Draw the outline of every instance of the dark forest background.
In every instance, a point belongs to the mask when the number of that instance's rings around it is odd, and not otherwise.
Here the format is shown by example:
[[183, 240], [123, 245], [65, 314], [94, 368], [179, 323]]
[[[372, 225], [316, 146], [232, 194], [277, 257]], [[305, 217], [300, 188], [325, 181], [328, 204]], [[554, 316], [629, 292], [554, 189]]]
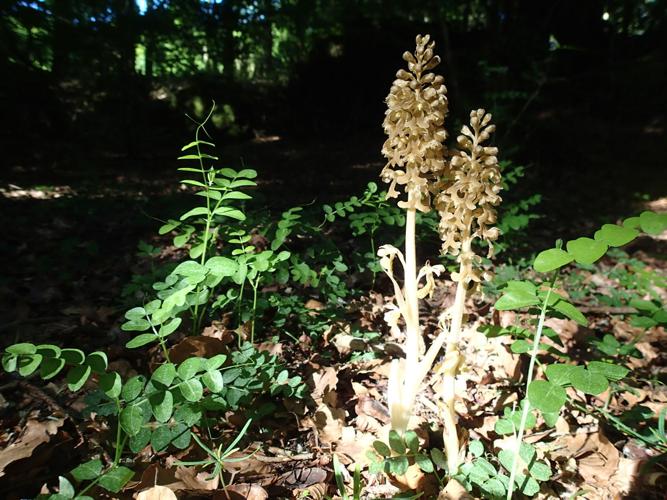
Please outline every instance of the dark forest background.
[[376, 178], [381, 166], [383, 102], [404, 51], [413, 49], [416, 33], [431, 33], [444, 62], [439, 71], [445, 76], [451, 101], [447, 127], [454, 134], [471, 108], [484, 107], [494, 114], [501, 157], [528, 166], [522, 189], [543, 193], [545, 214], [557, 209], [559, 218], [576, 219], [593, 211], [601, 217], [624, 215], [638, 199], [660, 197], [666, 189], [665, 146], [667, 7], [666, 0], [512, 0], [440, 1], [202, 0], [90, 0], [0, 1], [0, 96], [3, 181], [23, 188], [36, 185], [123, 186], [128, 179], [146, 183], [172, 177], [179, 145], [186, 141], [194, 125], [185, 115], [199, 116], [216, 100], [213, 134], [228, 164], [254, 167], [285, 204], [349, 195]]

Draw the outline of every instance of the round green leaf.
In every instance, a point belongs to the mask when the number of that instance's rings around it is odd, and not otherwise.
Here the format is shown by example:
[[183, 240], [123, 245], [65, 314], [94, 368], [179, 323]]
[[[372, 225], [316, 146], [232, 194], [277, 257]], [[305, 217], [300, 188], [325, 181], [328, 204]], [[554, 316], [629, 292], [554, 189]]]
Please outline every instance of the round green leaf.
[[586, 393], [584, 394], [597, 395], [603, 393], [608, 387], [608, 380], [601, 374], [592, 372], [582, 367], [577, 367], [577, 369], [572, 372], [570, 379], [573, 387], [580, 391]]
[[610, 380], [617, 381], [622, 379], [631, 371], [626, 367], [605, 362], [593, 361], [588, 364], [588, 369], [590, 372], [599, 374]]
[[539, 272], [549, 272], [568, 264], [574, 260], [573, 256], [561, 249], [554, 248], [543, 251], [537, 255], [533, 264], [534, 269]]
[[631, 229], [640, 229], [640, 217], [636, 216], [635, 217], [631, 217], [624, 220], [622, 224], [624, 228], [625, 227]]
[[158, 341], [158, 337], [151, 333], [144, 333], [146, 334], [141, 334], [135, 337], [126, 343], [126, 347], [131, 349], [138, 348], [143, 346]]
[[414, 454], [418, 453], [419, 449], [419, 439], [417, 433], [413, 431], [407, 431], [405, 434], [405, 442], [410, 452]]
[[403, 439], [397, 431], [391, 430], [388, 437], [389, 439], [389, 444], [392, 450], [397, 453], [402, 454], [406, 453], [406, 447]]
[[70, 348], [66, 348], [61, 350], [61, 356], [68, 364], [78, 365], [83, 364], [86, 358], [84, 352], [78, 349]]
[[184, 381], [192, 378], [196, 373], [202, 369], [203, 362], [202, 358], [193, 357], [187, 359], [180, 364], [177, 370], [178, 376]]
[[595, 240], [600, 241], [611, 247], [619, 247], [624, 245], [635, 239], [639, 233], [634, 229], [613, 224], [604, 224], [601, 229], [596, 232], [594, 236]]
[[36, 353], [37, 349], [35, 345], [30, 343], [19, 343], [8, 346], [6, 349], [6, 352], [11, 354], [18, 355], [31, 355]]
[[123, 385], [122, 392], [122, 396], [124, 400], [130, 402], [137, 398], [142, 391], [144, 387], [147, 379], [143, 376], [139, 375], [131, 378]]
[[32, 354], [34, 355], [20, 357], [18, 365], [18, 371], [20, 375], [26, 377], [32, 374], [38, 369], [43, 358], [41, 354]]
[[165, 363], [156, 368], [152, 375], [150, 379], [161, 384], [165, 386], [170, 386], [174, 379], [176, 375], [176, 366], [172, 363]]
[[69, 390], [74, 391], [78, 391], [84, 385], [91, 373], [91, 367], [87, 365], [79, 365], [81, 366], [76, 366], [70, 369], [66, 377], [68, 385]]
[[434, 466], [430, 459], [424, 454], [417, 453], [414, 458], [416, 463], [422, 471], [428, 474], [432, 473], [434, 470]]
[[660, 214], [648, 211], [645, 211], [639, 216], [641, 229], [647, 234], [658, 235], [667, 229], [667, 213], [662, 213]]
[[61, 352], [60, 348], [54, 345], [48, 344], [42, 344], [36, 346], [36, 352], [40, 354], [45, 358], [56, 358], [60, 357]]
[[477, 440], [476, 440], [469, 442], [469, 451], [472, 455], [476, 457], [480, 457], [484, 452], [484, 447], [481, 441]]
[[56, 376], [64, 367], [66, 363], [64, 359], [58, 358], [47, 358], [43, 360], [40, 369], [40, 375], [43, 380], [48, 380]]
[[103, 352], [97, 351], [92, 353], [87, 356], [86, 362], [91, 368], [95, 373], [102, 373], [106, 371], [108, 364], [108, 360], [107, 355]]
[[167, 426], [160, 426], [152, 433], [150, 441], [151, 445], [156, 453], [157, 452], [161, 451], [167, 447], [172, 440], [172, 433], [171, 429]]
[[431, 458], [433, 462], [438, 468], [443, 469], [447, 469], [447, 463], [446, 458], [444, 454], [441, 450], [437, 448], [433, 448], [431, 451]]
[[577, 263], [586, 265], [594, 263], [606, 253], [608, 246], [606, 243], [585, 237], [582, 237], [575, 240], [568, 241], [567, 246], [568, 253], [573, 256]]
[[119, 374], [115, 372], [110, 372], [102, 375], [99, 380], [99, 385], [101, 390], [109, 397], [113, 399], [117, 398], [121, 394], [122, 386], [122, 382], [121, 378]]
[[547, 481], [550, 479], [552, 472], [549, 466], [544, 462], [537, 461], [529, 466], [529, 472], [532, 477], [539, 481]]
[[549, 381], [541, 380], [536, 380], [531, 382], [528, 388], [527, 394], [530, 404], [539, 410], [550, 413], [558, 412], [565, 403], [567, 399], [566, 392], [564, 388]]
[[95, 459], [84, 463], [78, 466], [70, 472], [75, 479], [79, 482], [89, 480], [93, 480], [97, 478], [102, 471], [103, 465], [100, 459]]
[[389, 473], [398, 476], [405, 474], [407, 472], [409, 465], [409, 459], [405, 456], [396, 456], [394, 457], [390, 457], [386, 459], [385, 463]]
[[98, 485], [107, 490], [113, 493], [118, 493], [129, 481], [133, 477], [134, 473], [131, 469], [121, 466], [116, 466], [100, 478]]
[[539, 304], [540, 301], [536, 295], [536, 286], [529, 282], [515, 281], [509, 281], [499, 300], [495, 304], [495, 309], [500, 310], [512, 310]]
[[206, 370], [216, 370], [222, 366], [226, 360], [227, 356], [223, 354], [219, 354], [211, 358], [205, 360], [205, 366]]
[[130, 450], [134, 453], [138, 453], [146, 447], [149, 443], [152, 436], [152, 433], [150, 429], [146, 427], [141, 427], [140, 431], [135, 435], [130, 437], [129, 442], [129, 446]]
[[151, 395], [149, 400], [153, 414], [158, 422], [166, 422], [171, 418], [173, 411], [173, 395], [169, 390]]
[[203, 387], [201, 383], [198, 379], [190, 379], [183, 382], [178, 386], [180, 389], [182, 394], [185, 399], [192, 402], [196, 402], [200, 401], [203, 396]]
[[588, 323], [586, 317], [572, 304], [563, 299], [559, 299], [552, 305], [553, 309], [559, 312], [565, 316], [583, 326], [586, 326]]
[[165, 337], [173, 333], [180, 325], [182, 321], [181, 318], [174, 318], [161, 326], [158, 333], [159, 337]]
[[385, 443], [383, 441], [377, 440], [373, 442], [373, 447], [377, 453], [383, 457], [387, 457], [391, 456], [391, 450], [389, 446]]
[[577, 367], [573, 365], [563, 364], [553, 364], [547, 366], [545, 370], [546, 375], [551, 382], [558, 385], [563, 386], [570, 384], [571, 377], [573, 372]]
[[18, 364], [18, 356], [8, 353], [4, 353], [2, 357], [2, 366], [5, 371], [9, 373], [16, 371]]
[[65, 477], [59, 476], [59, 493], [56, 495], [59, 497], [58, 500], [65, 499], [69, 500], [74, 498], [75, 494], [75, 490], [73, 486]]
[[129, 405], [122, 410], [120, 414], [119, 421], [122, 428], [130, 437], [138, 434], [142, 427], [144, 417], [142, 408], [138, 405]]
[[221, 372], [217, 370], [208, 370], [202, 377], [202, 381], [211, 392], [218, 393], [224, 388], [223, 379]]
[[148, 320], [144, 319], [137, 319], [131, 320], [126, 322], [121, 325], [121, 329], [124, 331], [144, 331], [150, 328], [150, 324]]
[[172, 445], [179, 449], [184, 449], [190, 445], [191, 437], [190, 427], [181, 422], [178, 422], [172, 429]]

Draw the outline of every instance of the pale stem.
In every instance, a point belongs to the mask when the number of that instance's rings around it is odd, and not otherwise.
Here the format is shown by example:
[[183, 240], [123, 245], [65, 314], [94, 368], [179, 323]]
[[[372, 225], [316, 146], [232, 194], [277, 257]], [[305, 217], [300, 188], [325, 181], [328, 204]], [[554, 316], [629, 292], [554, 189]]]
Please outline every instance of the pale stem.
[[415, 234], [415, 228], [416, 210], [414, 207], [413, 194], [409, 192], [408, 199], [409, 207], [407, 211], [405, 235], [405, 244], [404, 291], [406, 306], [406, 313], [405, 317], [406, 327], [406, 364], [407, 370], [416, 366], [418, 361], [419, 341], [419, 314], [417, 290], [418, 292], [416, 261]]
[[458, 347], [465, 308], [465, 302], [467, 294], [467, 280], [471, 270], [471, 265], [468, 257], [471, 251], [471, 238], [466, 237], [463, 242], [461, 252], [461, 261], [455, 299], [451, 314], [451, 326], [447, 341], [443, 372], [443, 394], [444, 410], [443, 414], [444, 428], [443, 436], [450, 476], [458, 472], [460, 447], [456, 423], [455, 402], [455, 381], [461, 362], [461, 356]]

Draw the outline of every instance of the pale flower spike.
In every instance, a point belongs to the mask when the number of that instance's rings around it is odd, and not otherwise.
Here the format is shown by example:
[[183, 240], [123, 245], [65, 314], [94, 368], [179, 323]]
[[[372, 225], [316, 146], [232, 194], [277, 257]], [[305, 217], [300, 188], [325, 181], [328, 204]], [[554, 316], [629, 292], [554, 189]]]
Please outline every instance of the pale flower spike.
[[415, 208], [427, 213], [430, 209], [429, 181], [442, 174], [445, 168], [443, 141], [447, 138], [443, 125], [448, 110], [447, 91], [442, 76], [429, 72], [440, 63], [440, 57], [433, 54], [434, 42], [430, 42], [430, 36], [417, 36], [415, 53], [405, 52], [402, 57], [408, 64], [408, 71], [402, 69], [398, 71], [386, 101], [388, 106], [383, 125], [384, 130], [388, 137], [382, 148], [382, 152], [388, 161], [381, 174], [383, 181], [390, 183], [388, 197], [395, 198], [399, 196], [397, 186], [405, 186], [405, 191], [408, 195], [408, 200], [397, 203], [402, 208]]
[[[446, 349], [441, 371], [443, 377], [442, 410], [445, 448], [450, 475], [454, 475], [459, 468], [460, 450], [454, 406], [455, 396], [455, 379], [464, 360], [458, 346], [465, 309], [465, 299], [482, 278], [488, 279], [490, 275], [479, 272], [481, 258], [474, 253], [472, 245], [474, 239], [484, 240], [489, 245], [488, 256], [493, 254], [493, 243], [499, 235], [497, 228], [492, 227], [497, 218], [495, 208], [500, 203], [501, 177], [496, 156], [497, 148], [484, 145], [496, 128], [490, 124], [491, 116], [481, 108], [470, 113], [470, 126], [464, 126], [457, 140], [460, 150], [455, 152], [446, 160], [444, 120], [449, 109], [443, 77], [429, 72], [441, 62], [433, 52], [434, 45], [429, 36], [418, 35], [414, 54], [407, 52], [402, 57], [408, 64], [408, 70], [399, 70], [386, 100], [388, 105], [383, 126], [388, 138], [381, 149], [388, 162], [381, 172], [382, 179], [389, 184], [387, 198], [399, 198], [401, 186], [408, 198], [399, 201], [398, 205], [406, 210], [405, 254], [388, 244], [378, 250], [381, 265], [394, 287], [395, 303], [387, 304], [384, 318], [393, 336], [397, 337], [404, 332], [405, 340], [404, 346], [405, 358], [392, 361], [388, 384], [388, 398], [392, 429], [402, 432], [407, 430], [417, 395], [446, 340]], [[440, 216], [439, 232], [443, 243], [441, 252], [457, 256], [460, 267], [451, 277], [458, 284], [454, 304], [440, 315], [440, 330], [426, 352], [419, 319], [419, 300], [432, 295], [436, 286], [434, 277], [444, 272], [444, 266], [425, 264], [417, 273], [415, 241], [416, 211], [429, 212], [432, 201]], [[397, 259], [404, 269], [402, 289], [395, 276], [394, 264]], [[401, 318], [404, 328], [401, 332]]]

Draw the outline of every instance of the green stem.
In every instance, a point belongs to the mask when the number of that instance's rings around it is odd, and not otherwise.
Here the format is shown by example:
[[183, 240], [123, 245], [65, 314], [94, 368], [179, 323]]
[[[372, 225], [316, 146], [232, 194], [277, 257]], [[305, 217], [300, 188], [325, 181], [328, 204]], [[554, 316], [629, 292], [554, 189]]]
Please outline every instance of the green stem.
[[258, 292], [259, 284], [261, 280], [261, 275], [258, 275], [254, 282], [250, 282], [253, 288], [253, 297], [252, 314], [251, 329], [251, 333], [250, 342], [254, 345], [255, 324], [256, 316], [256, 312]]
[[151, 328], [153, 332], [156, 336], [162, 349], [164, 355], [167, 362], [170, 362], [168, 350], [166, 346], [166, 343], [163, 337], [159, 335], [153, 324], [150, 319], [151, 318], [147, 318]]
[[[123, 435], [122, 429], [118, 421], [117, 426], [116, 440], [115, 447], [114, 460], [112, 464], [106, 472], [112, 470], [118, 466], [122, 457], [122, 453], [127, 437]], [[77, 494], [77, 498], [82, 496], [97, 484], [103, 476], [103, 474], [101, 474]], [[120, 400], [116, 397], [115, 401], [118, 413], [120, 415], [121, 407]]]
[[[543, 329], [550, 297], [555, 285], [558, 275], [558, 270], [553, 274], [544, 302], [543, 302], [536, 332], [533, 341], [533, 347], [529, 364], [525, 387], [526, 387], [526, 394], [529, 386], [532, 381], [533, 373]], [[507, 500], [511, 500], [514, 488], [518, 462], [519, 452], [525, 430], [528, 414], [530, 410], [530, 404], [527, 397], [524, 402], [518, 433], [516, 438], [515, 447], [508, 487]]]
[[[210, 118], [215, 108], [215, 102], [209, 112], [209, 113], [202, 123], [200, 123], [196, 129], [195, 136], [197, 154], [202, 177], [202, 181], [205, 187], [206, 193], [206, 202], [207, 212], [206, 223], [203, 242], [203, 249], [200, 261], [201, 265], [204, 265], [206, 258], [208, 242], [210, 227], [213, 215], [211, 211], [211, 204], [209, 194], [209, 183], [201, 154], [201, 149], [199, 143], [199, 137], [201, 131]], [[193, 330], [192, 334], [195, 335], [198, 333], [198, 313], [199, 305], [195, 303], [195, 308], [193, 318]], [[201, 284], [197, 286], [197, 295], [198, 295]]]

